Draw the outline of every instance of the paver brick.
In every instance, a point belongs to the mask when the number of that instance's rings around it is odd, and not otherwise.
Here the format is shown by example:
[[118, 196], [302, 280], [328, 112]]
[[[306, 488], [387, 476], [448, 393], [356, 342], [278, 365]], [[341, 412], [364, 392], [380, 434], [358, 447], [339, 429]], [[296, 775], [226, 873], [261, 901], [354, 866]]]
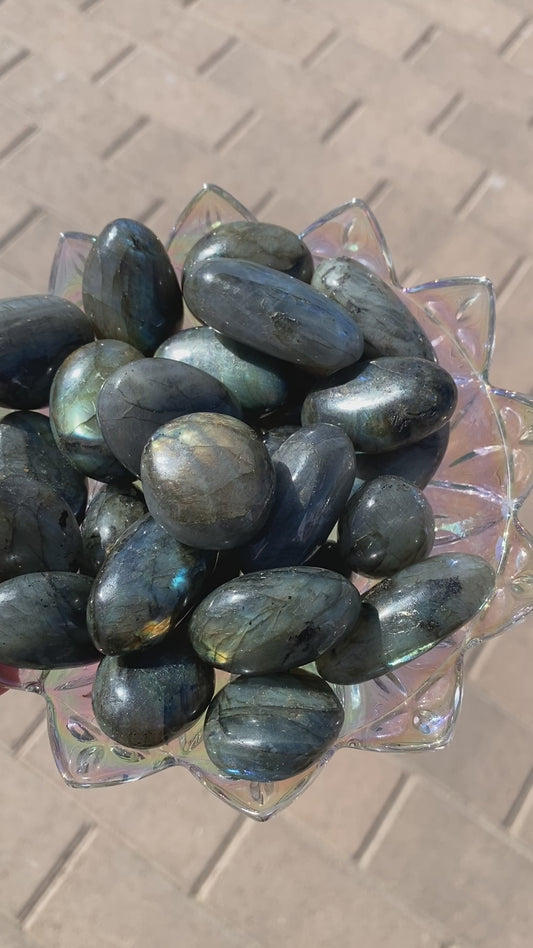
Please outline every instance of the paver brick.
[[434, 23], [442, 24], [453, 32], [469, 35], [477, 41], [484, 41], [498, 49], [523, 22], [523, 13], [518, 2], [505, 7], [500, 0], [478, 0], [472, 4], [466, 4], [461, 0], [447, 0], [446, 4], [437, 0], [402, 0], [405, 5], [431, 18]]
[[472, 674], [477, 689], [483, 692], [512, 719], [516, 719], [519, 724], [533, 730], [533, 703], [531, 699], [531, 669], [533, 661], [533, 621], [529, 618], [486, 646], [486, 650], [475, 665]]
[[496, 172], [489, 175], [485, 185], [470, 213], [471, 218], [482, 226], [487, 231], [489, 230], [522, 246], [528, 253], [533, 253], [533, 196], [525, 186], [505, 175]]
[[[533, 387], [530, 359], [531, 331], [531, 301], [533, 297], [533, 268], [528, 260], [529, 268], [522, 278], [509, 294], [505, 293], [503, 301], [496, 298], [496, 342], [491, 366], [490, 379], [493, 384], [500, 387], [531, 394]], [[508, 634], [514, 636], [514, 631]]]
[[[331, 22], [343, 33], [352, 33], [358, 42], [378, 51], [385, 53], [393, 59], [400, 59], [419, 37], [429, 26], [431, 21], [426, 13], [419, 10], [414, 11], [402, 3], [397, 3], [392, 0], [376, 0], [370, 5], [364, 0], [337, 0], [330, 8]], [[303, 11], [309, 9], [320, 11], [324, 9], [324, 5], [318, 0], [293, 0], [292, 6]]]

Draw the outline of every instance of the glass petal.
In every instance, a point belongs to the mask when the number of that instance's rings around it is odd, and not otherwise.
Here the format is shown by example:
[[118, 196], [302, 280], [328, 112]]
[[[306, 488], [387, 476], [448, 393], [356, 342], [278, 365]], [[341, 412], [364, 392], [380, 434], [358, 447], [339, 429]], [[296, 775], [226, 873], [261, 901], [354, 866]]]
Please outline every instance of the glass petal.
[[220, 187], [210, 184], [205, 184], [203, 188], [195, 195], [178, 217], [167, 243], [167, 250], [178, 277], [181, 281], [184, 261], [192, 246], [207, 232], [222, 223], [240, 220], [256, 221], [256, 217], [237, 200]]
[[533, 398], [497, 389], [491, 389], [491, 400], [501, 425], [504, 436], [511, 472], [513, 487], [513, 496], [518, 507], [526, 499], [533, 486]]
[[354, 199], [328, 213], [307, 227], [300, 236], [310, 249], [316, 264], [322, 259], [337, 256], [346, 256], [356, 260], [365, 265], [384, 280], [398, 285], [393, 263], [384, 237], [378, 223], [369, 207], [362, 200]]
[[49, 293], [65, 298], [82, 308], [82, 282], [84, 266], [88, 255], [96, 239], [95, 237], [84, 233], [68, 232], [61, 233], [52, 265], [49, 282]]

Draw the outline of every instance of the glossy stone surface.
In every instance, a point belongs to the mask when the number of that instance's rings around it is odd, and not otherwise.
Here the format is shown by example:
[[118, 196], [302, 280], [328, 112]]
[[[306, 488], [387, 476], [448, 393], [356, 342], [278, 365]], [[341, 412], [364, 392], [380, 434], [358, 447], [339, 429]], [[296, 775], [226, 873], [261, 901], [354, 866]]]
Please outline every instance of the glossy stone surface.
[[38, 412], [15, 411], [10, 413], [0, 420], [0, 474], [27, 474], [51, 487], [63, 497], [79, 521], [83, 518], [87, 499], [87, 485], [84, 475], [71, 466], [56, 445], [51, 429], [48, 417]]
[[103, 383], [119, 367], [142, 357], [140, 353], [131, 346], [117, 340], [107, 339], [94, 342], [77, 350], [68, 357], [57, 372], [50, 393], [50, 423], [56, 443], [71, 465], [88, 477], [106, 482], [127, 482], [132, 480], [132, 476], [115, 457], [105, 442], [97, 416], [97, 399]]
[[287, 439], [298, 431], [301, 426], [295, 425], [280, 425], [262, 432], [262, 440], [272, 457]]
[[185, 259], [183, 275], [183, 283], [185, 287], [189, 275], [195, 267], [213, 257], [240, 259], [259, 264], [277, 270], [307, 283], [311, 282], [314, 267], [312, 255], [303, 241], [294, 233], [281, 226], [257, 221], [235, 221], [222, 224], [205, 234], [194, 246]]
[[312, 285], [343, 306], [351, 315], [363, 334], [365, 360], [383, 356], [412, 356], [435, 361], [436, 357], [431, 343], [407, 307], [399, 298], [390, 286], [374, 273], [357, 261], [346, 257], [322, 260], [317, 267], [312, 281]]
[[211, 412], [241, 417], [240, 407], [228, 390], [216, 379], [196, 367], [166, 359], [139, 359], [119, 368], [104, 382], [99, 394], [97, 404], [97, 416], [106, 443], [120, 463], [138, 477], [140, 473], [141, 456], [145, 445], [153, 433], [160, 427], [175, 418], [197, 412]]
[[42, 572], [27, 573], [0, 583], [0, 663], [23, 668], [44, 669], [77, 666], [96, 661], [98, 657], [88, 633], [86, 623], [86, 606], [92, 582], [90, 577], [67, 572]]
[[360, 617], [353, 631], [317, 660], [317, 670], [328, 681], [341, 684], [354, 684], [378, 677], [427, 651], [473, 617], [494, 588], [494, 572], [488, 563], [480, 557], [468, 554], [446, 554], [432, 557], [414, 565], [379, 583], [363, 596]]
[[450, 425], [447, 423], [436, 431], [417, 442], [397, 449], [393, 451], [374, 454], [356, 453], [356, 477], [364, 481], [383, 475], [389, 475], [401, 477], [413, 484], [422, 490], [426, 487], [438, 469], [445, 455], [450, 436]]
[[93, 709], [97, 722], [103, 731], [114, 740], [128, 747], [153, 747], [167, 742], [188, 728], [191, 723], [202, 714], [211, 699], [214, 689], [214, 673], [212, 668], [202, 663], [188, 643], [177, 641], [160, 645], [129, 656], [105, 656], [98, 668], [92, 690]]
[[0, 477], [0, 582], [25, 573], [47, 570], [58, 571], [76, 571], [80, 567], [82, 555], [82, 545], [80, 529], [73, 513], [61, 496], [50, 487], [28, 476], [19, 474]]
[[292, 371], [290, 366], [221, 334], [206, 325], [187, 329], [169, 338], [155, 352], [156, 357], [171, 359], [194, 366], [219, 380], [232, 394], [244, 411], [265, 411], [283, 404], [288, 394], [288, 372]]
[[164, 339], [180, 328], [182, 321], [182, 297], [177, 278], [169, 258], [162, 244], [153, 232], [143, 224], [129, 219], [118, 219], [108, 224], [97, 238], [87, 258], [83, 276], [83, 302], [85, 311], [92, 321], [96, 337], [118, 339], [133, 346], [146, 355], [151, 355]]
[[382, 476], [365, 483], [350, 499], [339, 520], [338, 530], [340, 555], [351, 565], [353, 572], [372, 577], [387, 577], [429, 556], [434, 540], [435, 526], [432, 508], [420, 490], [403, 479], [390, 476]]
[[177, 419], [157, 430], [145, 447], [141, 464], [142, 481], [147, 505], [154, 518], [182, 542], [205, 549], [230, 549], [248, 541], [262, 529], [274, 498], [275, 475], [272, 462], [265, 447], [252, 429], [238, 419], [211, 413], [197, 413]]
[[83, 559], [82, 570], [87, 575], [96, 575], [114, 544], [125, 531], [146, 515], [147, 510], [142, 493], [133, 486], [120, 487], [113, 485], [106, 485], [94, 496], [88, 507], [81, 531], [83, 546]]
[[261, 265], [238, 260], [212, 258], [194, 268], [187, 281], [184, 296], [189, 309], [199, 320], [236, 340], [275, 357], [298, 365], [317, 375], [328, 375], [359, 360], [363, 350], [363, 338], [352, 318], [341, 306], [301, 281]]
[[305, 567], [264, 570], [241, 576], [223, 585], [206, 597], [194, 611], [189, 624], [190, 641], [202, 659], [233, 674], [265, 674], [289, 670], [313, 661], [343, 635], [352, 629], [359, 615], [360, 597], [354, 586], [340, 575], [324, 570]]
[[246, 572], [285, 566], [302, 565], [326, 541], [348, 499], [353, 484], [355, 465], [353, 448], [347, 436], [337, 426], [318, 424], [301, 429], [285, 441], [272, 457], [276, 475], [276, 486], [272, 511], [261, 533], [241, 550], [241, 568]]
[[457, 390], [451, 374], [435, 363], [419, 359], [386, 357], [359, 364], [319, 384], [306, 398], [302, 407], [302, 425], [324, 422], [339, 425], [348, 434], [357, 450], [369, 453], [388, 452], [420, 440], [443, 426], [452, 416], [457, 401]]
[[63, 361], [71, 352], [92, 340], [94, 335], [90, 320], [77, 306], [67, 300], [52, 295], [34, 295], [0, 300], [0, 405], [22, 410], [41, 408], [48, 404], [50, 386], [55, 373]]
[[332, 690], [318, 677], [302, 671], [277, 675], [239, 677], [217, 693], [208, 710], [204, 728], [204, 742], [209, 757], [222, 773], [234, 778], [263, 782], [283, 780], [301, 772], [323, 756], [340, 732], [344, 718], [342, 706]]
[[107, 558], [94, 583], [88, 605], [87, 620], [90, 633], [97, 648], [110, 656], [153, 645], [162, 640], [200, 595], [204, 583], [214, 564], [214, 557], [201, 551], [187, 547], [171, 536], [147, 514], [121, 536]]

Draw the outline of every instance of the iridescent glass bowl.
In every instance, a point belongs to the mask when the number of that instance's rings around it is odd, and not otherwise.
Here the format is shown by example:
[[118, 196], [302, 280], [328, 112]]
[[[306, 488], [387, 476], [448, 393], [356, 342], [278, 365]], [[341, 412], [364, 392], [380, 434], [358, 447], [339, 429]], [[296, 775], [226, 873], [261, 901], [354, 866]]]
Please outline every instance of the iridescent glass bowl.
[[[73, 787], [101, 787], [143, 778], [171, 766], [185, 766], [203, 785], [238, 810], [263, 821], [295, 799], [339, 748], [400, 752], [442, 748], [451, 738], [461, 703], [464, 651], [522, 620], [533, 608], [533, 539], [518, 519], [519, 509], [532, 486], [533, 398], [492, 387], [488, 378], [494, 335], [494, 296], [490, 281], [482, 276], [441, 280], [410, 288], [400, 287], [383, 235], [370, 209], [362, 201], [354, 199], [311, 224], [302, 234], [316, 261], [339, 255], [353, 257], [386, 280], [411, 311], [432, 342], [440, 362], [455, 378], [459, 396], [446, 455], [425, 492], [435, 513], [437, 532], [433, 553], [466, 552], [482, 555], [493, 567], [497, 576], [494, 594], [474, 619], [438, 646], [387, 675], [357, 686], [333, 686], [345, 708], [345, 724], [337, 742], [320, 761], [296, 777], [269, 784], [232, 779], [219, 773], [206, 754], [202, 738], [203, 719], [165, 746], [141, 751], [121, 746], [101, 732], [92, 713], [91, 690], [97, 665], [41, 672], [20, 669], [18, 687], [42, 694], [47, 702], [49, 737], [56, 764], [66, 783]], [[187, 251], [207, 231], [225, 221], [256, 218], [236, 200], [216, 186], [205, 185], [179, 217], [166, 246], [179, 277]], [[81, 233], [61, 234], [48, 289], [81, 305], [81, 283], [84, 261], [95, 238]], [[217, 689], [230, 677], [219, 671]], [[5, 675], [4, 684], [13, 688], [13, 675]], [[371, 582], [355, 580], [362, 592]]]

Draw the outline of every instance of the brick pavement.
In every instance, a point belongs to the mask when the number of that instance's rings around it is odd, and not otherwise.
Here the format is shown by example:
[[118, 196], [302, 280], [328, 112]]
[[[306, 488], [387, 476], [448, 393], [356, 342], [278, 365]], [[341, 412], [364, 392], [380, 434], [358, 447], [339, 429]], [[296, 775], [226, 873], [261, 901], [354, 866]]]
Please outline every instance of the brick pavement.
[[[113, 216], [139, 216], [164, 237], [184, 204], [206, 179], [226, 188], [263, 217], [297, 228], [353, 195], [370, 199], [390, 243], [399, 273], [415, 281], [481, 272], [493, 277], [498, 294], [500, 332], [496, 345], [493, 382], [532, 393], [530, 366], [533, 232], [533, 4], [530, 0], [373, 0], [270, 0], [269, 4], [227, 0], [0, 0], [0, 295], [43, 291], [59, 229], [98, 231]], [[352, 945], [443, 948], [527, 948], [533, 928], [533, 718], [530, 686], [533, 636], [531, 621], [486, 645], [468, 666], [467, 695], [454, 744], [440, 754], [412, 757], [343, 751], [302, 798], [270, 824], [255, 825], [212, 798], [183, 771], [168, 771], [139, 784], [85, 793], [66, 790], [54, 770], [46, 740], [41, 699], [11, 692], [0, 703], [0, 811], [2, 815], [0, 942], [2, 948], [114, 946], [207, 946]]]

